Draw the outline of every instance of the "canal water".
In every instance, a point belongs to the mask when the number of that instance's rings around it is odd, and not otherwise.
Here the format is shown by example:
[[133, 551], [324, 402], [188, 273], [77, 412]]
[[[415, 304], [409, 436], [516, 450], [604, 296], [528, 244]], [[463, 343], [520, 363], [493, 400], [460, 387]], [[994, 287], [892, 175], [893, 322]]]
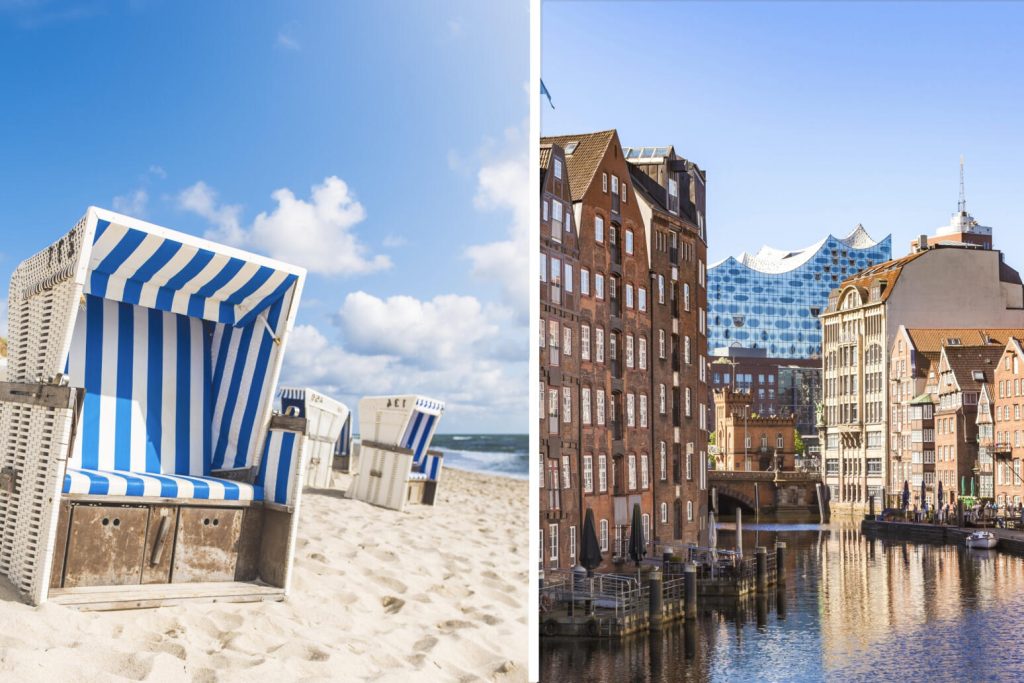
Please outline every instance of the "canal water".
[[[780, 590], [771, 589], [768, 595], [701, 605], [698, 620], [670, 625], [663, 632], [618, 641], [582, 639], [541, 639], [541, 681], [556, 683], [574, 681], [615, 682], [734, 681], [743, 683], [765, 681], [1024, 681], [1024, 559], [991, 551], [876, 539], [862, 536], [853, 520], [825, 525], [744, 525], [744, 553], [752, 553], [756, 544], [772, 548], [776, 540], [787, 542], [786, 583]], [[719, 532], [719, 547], [735, 546], [735, 529], [723, 524]]]

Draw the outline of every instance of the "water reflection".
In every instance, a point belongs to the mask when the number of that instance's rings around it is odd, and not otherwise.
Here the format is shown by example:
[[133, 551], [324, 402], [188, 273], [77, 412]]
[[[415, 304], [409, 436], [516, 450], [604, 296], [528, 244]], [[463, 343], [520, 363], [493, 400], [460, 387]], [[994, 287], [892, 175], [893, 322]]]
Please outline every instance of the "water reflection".
[[[738, 600], [704, 601], [697, 622], [673, 624], [660, 635], [634, 637], [623, 641], [542, 640], [541, 648], [542, 681], [731, 681], [904, 680], [911, 676], [929, 675], [934, 680], [1024, 680], [1024, 560], [993, 551], [971, 551], [957, 547], [892, 542], [862, 536], [854, 524], [835, 523], [827, 527], [768, 525], [744, 528], [743, 546], [749, 551], [759, 544], [771, 548], [777, 539], [787, 542], [787, 583], [765, 595]], [[719, 535], [721, 547], [735, 545], [735, 533], [723, 527]]]

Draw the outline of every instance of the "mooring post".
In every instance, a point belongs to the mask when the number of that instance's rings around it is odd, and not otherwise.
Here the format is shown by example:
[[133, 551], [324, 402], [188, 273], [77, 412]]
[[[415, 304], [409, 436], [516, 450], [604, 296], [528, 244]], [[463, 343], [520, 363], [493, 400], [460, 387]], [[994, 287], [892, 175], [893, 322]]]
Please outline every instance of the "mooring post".
[[764, 592], [767, 588], [767, 549], [764, 545], [755, 547], [756, 571], [756, 588], [757, 592]]
[[875, 496], [871, 495], [869, 498], [869, 519], [873, 521], [876, 517], [875, 508]]
[[776, 541], [775, 545], [776, 559], [776, 582], [780, 585], [785, 583], [785, 559], [786, 543], [781, 541]]
[[671, 547], [665, 547], [662, 554], [663, 568], [664, 573], [668, 573], [669, 565], [674, 554], [674, 549]]
[[650, 630], [661, 630], [663, 622], [663, 573], [655, 566], [647, 575], [645, 582], [649, 590], [649, 617], [648, 622]]
[[697, 564], [689, 560], [684, 566], [685, 604], [685, 619], [695, 619], [697, 615]]

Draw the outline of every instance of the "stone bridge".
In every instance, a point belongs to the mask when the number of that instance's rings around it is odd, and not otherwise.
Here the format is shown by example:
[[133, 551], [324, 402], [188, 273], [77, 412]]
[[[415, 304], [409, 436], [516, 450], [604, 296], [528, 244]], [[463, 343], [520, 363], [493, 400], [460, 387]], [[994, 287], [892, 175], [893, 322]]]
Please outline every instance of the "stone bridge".
[[812, 472], [725, 471], [719, 470], [708, 470], [708, 485], [712, 506], [717, 501], [717, 515], [732, 515], [738, 507], [743, 510], [749, 520], [749, 515], [756, 514], [792, 520], [820, 521], [816, 484], [822, 483], [820, 474]]

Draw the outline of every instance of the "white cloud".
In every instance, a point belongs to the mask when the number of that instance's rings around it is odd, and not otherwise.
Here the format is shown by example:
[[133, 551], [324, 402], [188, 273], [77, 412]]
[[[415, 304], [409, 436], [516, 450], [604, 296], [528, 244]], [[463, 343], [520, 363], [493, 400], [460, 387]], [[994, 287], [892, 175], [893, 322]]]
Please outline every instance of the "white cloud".
[[216, 192], [203, 181], [199, 181], [181, 192], [178, 197], [179, 207], [197, 214], [205, 218], [216, 227], [212, 230], [207, 232], [207, 237], [237, 245], [244, 242], [245, 234], [240, 225], [241, 205], [228, 205], [218, 206]]
[[382, 241], [382, 246], [389, 248], [396, 248], [406, 246], [408, 245], [408, 240], [404, 237], [396, 235], [387, 235]]
[[312, 272], [330, 275], [357, 275], [370, 273], [389, 268], [392, 261], [385, 255], [368, 255], [366, 246], [360, 242], [351, 229], [366, 218], [366, 211], [343, 180], [332, 175], [312, 188], [310, 201], [299, 199], [289, 188], [281, 188], [271, 194], [278, 204], [272, 212], [261, 212], [247, 229], [240, 224], [241, 207], [236, 205], [218, 205], [216, 194], [210, 187], [201, 181], [181, 192], [178, 205], [206, 218], [215, 227], [206, 234], [209, 238], [265, 252], [275, 258], [305, 267]]
[[350, 348], [358, 353], [379, 353], [403, 357], [407, 362], [433, 367], [457, 363], [469, 356], [487, 354], [487, 349], [477, 347], [482, 341], [496, 339], [501, 331], [476, 298], [452, 294], [437, 296], [426, 302], [410, 296], [394, 296], [384, 299], [359, 291], [347, 296], [338, 313], [337, 321]]
[[277, 34], [277, 45], [286, 49], [297, 51], [301, 49], [301, 46], [295, 38], [287, 32], [282, 31]]
[[167, 172], [163, 167], [159, 165], [154, 164], [149, 166], [148, 173], [151, 175], [163, 179], [167, 179]]
[[507, 141], [517, 151], [484, 164], [477, 173], [477, 193], [474, 200], [476, 208], [483, 211], [510, 211], [512, 216], [507, 239], [468, 247], [465, 252], [473, 264], [472, 273], [481, 279], [494, 282], [501, 286], [505, 301], [524, 317], [528, 312], [529, 233], [528, 160], [521, 146], [514, 144], [524, 136], [511, 129], [506, 134]]
[[145, 216], [149, 198], [146, 190], [140, 188], [131, 193], [114, 197], [112, 201], [112, 206], [115, 211], [134, 217], [140, 218]]

